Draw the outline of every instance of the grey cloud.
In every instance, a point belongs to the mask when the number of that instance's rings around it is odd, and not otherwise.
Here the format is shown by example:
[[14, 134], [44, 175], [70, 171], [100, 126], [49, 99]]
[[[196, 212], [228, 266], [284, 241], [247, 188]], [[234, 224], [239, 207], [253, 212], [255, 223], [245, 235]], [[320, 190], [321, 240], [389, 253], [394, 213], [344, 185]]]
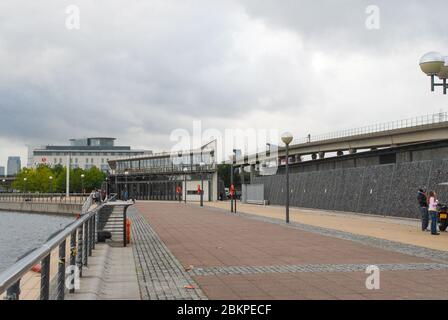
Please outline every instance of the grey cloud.
[[[264, 112], [274, 114], [277, 122], [286, 126], [295, 126], [298, 118], [308, 126], [297, 130], [328, 131], [340, 125], [349, 126], [358, 125], [365, 115], [357, 115], [357, 105], [365, 104], [366, 114], [381, 116], [381, 112], [368, 111], [384, 104], [381, 110], [389, 114], [388, 105], [378, 98], [368, 101], [370, 91], [381, 92], [383, 84], [395, 88], [394, 78], [379, 84], [372, 64], [397, 59], [396, 52], [420, 43], [446, 42], [445, 25], [446, 6], [444, 1], [408, 1], [404, 2], [351, 0], [342, 1], [244, 0], [219, 1], [121, 1], [115, 0], [45, 1], [5, 0], [0, 3], [0, 112], [3, 124], [0, 128], [0, 138], [12, 138], [28, 143], [61, 143], [72, 137], [98, 134], [116, 136], [131, 144], [136, 140], [149, 146], [162, 144], [160, 137], [167, 137], [174, 128], [191, 128], [191, 120], [198, 119], [225, 127], [236, 122], [253, 127], [270, 125], [271, 119], [252, 121], [249, 115]], [[313, 54], [317, 51], [343, 58], [355, 52], [363, 56], [370, 68], [364, 71], [356, 66], [345, 75], [331, 65], [324, 74], [316, 73], [312, 66]], [[369, 3], [381, 7], [382, 30], [368, 33], [364, 26], [365, 8]], [[81, 8], [81, 31], [69, 31], [64, 28], [65, 6], [76, 3]], [[360, 77], [368, 78], [368, 87], [343, 97], [356, 71]], [[403, 96], [403, 105], [410, 105], [412, 110], [418, 110], [423, 97], [417, 94], [417, 100], [410, 89], [409, 96]], [[278, 110], [288, 111], [290, 115], [281, 120]], [[403, 91], [421, 84], [403, 84]], [[417, 79], [411, 70], [402, 77]], [[429, 105], [433, 107], [443, 100], [434, 98]], [[417, 59], [418, 53], [410, 52], [407, 59]], [[323, 85], [323, 81], [329, 81], [334, 90]], [[134, 132], [141, 132], [141, 137], [133, 137]], [[354, 114], [348, 120], [344, 114]]]

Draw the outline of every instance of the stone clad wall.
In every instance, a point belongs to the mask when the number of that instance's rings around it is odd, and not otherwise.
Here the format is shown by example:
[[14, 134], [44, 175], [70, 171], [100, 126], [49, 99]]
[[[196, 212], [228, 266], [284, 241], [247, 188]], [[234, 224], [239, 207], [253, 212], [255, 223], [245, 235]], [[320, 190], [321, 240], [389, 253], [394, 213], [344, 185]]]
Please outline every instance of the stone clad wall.
[[[416, 218], [420, 217], [416, 198], [418, 188], [425, 185], [428, 191], [433, 189], [438, 193], [440, 202], [448, 202], [448, 187], [437, 185], [442, 182], [448, 182], [448, 160], [432, 160], [430, 161], [406, 162], [394, 164], [371, 166], [372, 167], [338, 169], [290, 174], [290, 184], [291, 190], [290, 202], [292, 206], [383, 215]], [[285, 185], [285, 178], [283, 174], [274, 176], [260, 176], [255, 178], [254, 183], [264, 184], [266, 200], [271, 204], [284, 205], [285, 201], [284, 191]]]
[[81, 214], [82, 204], [53, 203], [46, 203], [24, 202], [0, 202], [0, 211], [13, 211], [33, 213], [55, 214], [72, 215]]

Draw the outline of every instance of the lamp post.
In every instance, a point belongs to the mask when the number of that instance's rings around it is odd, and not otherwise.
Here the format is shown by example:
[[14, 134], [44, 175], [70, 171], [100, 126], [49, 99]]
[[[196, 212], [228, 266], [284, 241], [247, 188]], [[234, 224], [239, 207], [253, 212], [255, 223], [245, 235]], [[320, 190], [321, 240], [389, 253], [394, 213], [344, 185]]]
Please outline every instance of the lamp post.
[[128, 178], [129, 172], [127, 171], [124, 172], [125, 178], [125, 195], [126, 195], [124, 200], [127, 201], [128, 196], [129, 198], [128, 182]]
[[53, 186], [53, 177], [51, 176], [49, 177], [50, 187], [49, 185], [50, 189], [49, 187], [50, 191], [50, 197], [52, 200]]
[[106, 191], [106, 197], [108, 197], [108, 185], [109, 181], [108, 183], [109, 179], [108, 177], [105, 178], [106, 182], [106, 188], [105, 193]]
[[[231, 166], [230, 185], [230, 189], [231, 207], [231, 211], [233, 214], [234, 210], [234, 195], [235, 191], [234, 184], [234, 166], [236, 154], [236, 149], [233, 149], [232, 157], [231, 162]], [[232, 193], [233, 191], [233, 195]]]
[[203, 169], [205, 165], [205, 163], [204, 162], [200, 162], [201, 179], [201, 185], [200, 202], [200, 206], [203, 207], [203, 198], [204, 192], [203, 183], [204, 179], [203, 174]]
[[184, 169], [183, 167], [184, 177], [184, 189], [185, 195], [184, 202], [186, 205], [187, 201], [187, 180], [186, 180], [188, 169], [186, 166]]
[[81, 174], [81, 193], [83, 194], [85, 193], [84, 188], [84, 179], [85, 175], [83, 174]]
[[6, 193], [7, 192], [8, 192], [7, 188], [6, 187], [6, 179], [2, 179], [3, 187]]
[[[448, 83], [447, 85], [448, 71], [448, 56], [444, 56], [437, 52], [429, 52], [422, 56], [419, 63], [421, 69], [426, 75], [431, 77], [431, 91], [434, 92], [437, 85], [443, 87], [443, 94], [447, 95]], [[435, 77], [436, 75], [441, 81], [442, 79], [442, 83], [435, 83]]]
[[26, 193], [26, 188], [27, 178], [25, 178], [27, 177], [23, 178], [24, 184], [24, 193]]
[[292, 134], [287, 132], [283, 134], [281, 138], [283, 142], [286, 146], [286, 161], [285, 165], [286, 185], [286, 223], [289, 223], [289, 195], [290, 191], [289, 184], [289, 144], [292, 142], [293, 138]]

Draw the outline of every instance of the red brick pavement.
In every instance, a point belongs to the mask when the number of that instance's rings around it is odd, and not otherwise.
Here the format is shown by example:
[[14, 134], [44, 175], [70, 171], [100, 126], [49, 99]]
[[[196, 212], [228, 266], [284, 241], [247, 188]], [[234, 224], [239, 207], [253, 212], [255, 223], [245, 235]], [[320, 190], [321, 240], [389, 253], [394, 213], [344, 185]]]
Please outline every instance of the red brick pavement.
[[[375, 248], [349, 241], [328, 237], [283, 226], [230, 215], [211, 209], [175, 203], [137, 202], [137, 208], [170, 250], [185, 267], [192, 265], [196, 268], [201, 267], [226, 266], [261, 266], [315, 264], [367, 264], [432, 262], [425, 259]], [[195, 280], [209, 298], [214, 299], [406, 299], [410, 298], [421, 299], [428, 298], [439, 299], [448, 299], [448, 292], [443, 280], [448, 274], [447, 270], [434, 270], [430, 271], [381, 271], [381, 289], [375, 291], [367, 290], [365, 286], [366, 274], [361, 272], [315, 273], [272, 273], [233, 275], [218, 275], [196, 276]]]

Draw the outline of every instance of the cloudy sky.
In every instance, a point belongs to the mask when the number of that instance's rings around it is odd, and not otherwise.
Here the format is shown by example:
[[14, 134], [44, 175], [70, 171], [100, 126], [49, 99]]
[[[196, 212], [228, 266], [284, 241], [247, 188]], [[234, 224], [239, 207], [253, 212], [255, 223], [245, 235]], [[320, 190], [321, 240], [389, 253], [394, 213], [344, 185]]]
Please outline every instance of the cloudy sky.
[[[5, 165], [7, 155], [20, 155], [26, 164], [26, 144], [61, 144], [74, 137], [99, 136], [113, 136], [118, 138], [118, 144], [155, 150], [170, 149], [173, 143], [169, 139], [172, 130], [181, 128], [191, 131], [194, 120], [201, 120], [203, 129], [251, 128], [290, 131], [297, 137], [405, 118], [446, 110], [446, 96], [429, 92], [429, 81], [418, 68], [418, 60], [423, 53], [434, 50], [448, 53], [448, 39], [446, 14], [448, 7], [446, 0], [419, 1], [363, 0], [281, 0], [94, 0], [1, 0], [0, 8], [0, 165]], [[66, 8], [74, 4], [80, 11], [80, 29], [68, 29]], [[370, 15], [365, 10], [370, 4], [380, 8], [379, 30], [366, 28], [366, 21]]]

